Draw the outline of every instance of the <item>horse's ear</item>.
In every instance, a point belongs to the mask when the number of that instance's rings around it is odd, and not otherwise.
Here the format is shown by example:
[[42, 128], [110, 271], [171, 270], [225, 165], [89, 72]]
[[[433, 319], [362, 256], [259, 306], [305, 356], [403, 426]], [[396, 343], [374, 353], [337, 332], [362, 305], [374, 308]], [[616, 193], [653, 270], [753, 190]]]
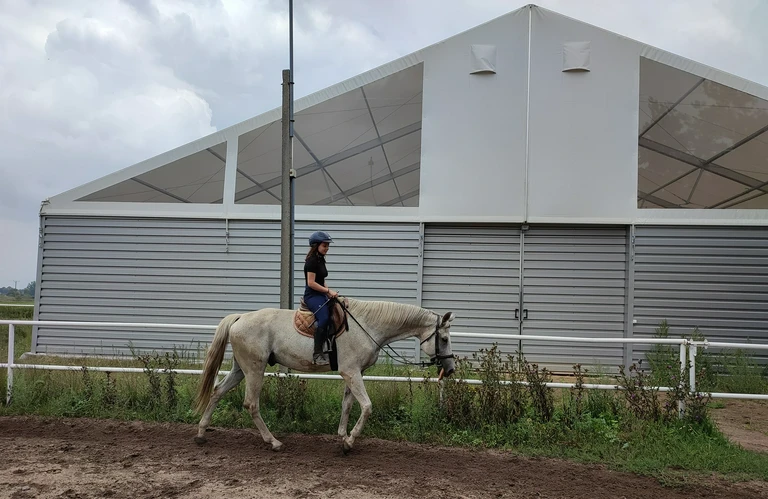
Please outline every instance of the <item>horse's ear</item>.
[[452, 312], [447, 312], [443, 317], [442, 322], [442, 326], [444, 326], [451, 323], [455, 318], [455, 314]]

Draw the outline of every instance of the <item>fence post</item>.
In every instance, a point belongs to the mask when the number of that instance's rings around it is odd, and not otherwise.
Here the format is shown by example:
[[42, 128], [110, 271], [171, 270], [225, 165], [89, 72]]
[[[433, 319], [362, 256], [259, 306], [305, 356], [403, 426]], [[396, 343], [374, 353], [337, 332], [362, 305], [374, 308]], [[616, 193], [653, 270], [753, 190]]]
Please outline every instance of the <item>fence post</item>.
[[7, 378], [7, 388], [6, 405], [10, 404], [13, 381], [13, 364], [15, 355], [14, 351], [15, 339], [15, 328], [14, 324], [8, 324], [8, 355]]
[[693, 395], [696, 391], [696, 370], [695, 368], [696, 364], [697, 346], [694, 342], [690, 342], [689, 349], [689, 360], [690, 358], [689, 375], [690, 391]]
[[[684, 385], [683, 380], [684, 380], [683, 375], [684, 369], [686, 365], [686, 343], [680, 343], [680, 354], [679, 352], [680, 370], [681, 377], [679, 383], [680, 388], [683, 388]], [[678, 400], [678, 416], [681, 420], [683, 418], [685, 411], [685, 400]]]

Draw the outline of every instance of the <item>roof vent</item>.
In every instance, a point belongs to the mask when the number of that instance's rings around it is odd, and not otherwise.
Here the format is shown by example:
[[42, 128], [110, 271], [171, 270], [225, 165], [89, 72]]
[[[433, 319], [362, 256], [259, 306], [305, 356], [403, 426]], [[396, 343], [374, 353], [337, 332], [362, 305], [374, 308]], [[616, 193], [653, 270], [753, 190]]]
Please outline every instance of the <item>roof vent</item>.
[[470, 74], [496, 74], [496, 45], [471, 45], [471, 63]]
[[587, 41], [581, 41], [577, 42], [566, 42], [563, 46], [563, 72], [587, 72], [591, 71], [590, 67], [591, 59], [591, 42]]

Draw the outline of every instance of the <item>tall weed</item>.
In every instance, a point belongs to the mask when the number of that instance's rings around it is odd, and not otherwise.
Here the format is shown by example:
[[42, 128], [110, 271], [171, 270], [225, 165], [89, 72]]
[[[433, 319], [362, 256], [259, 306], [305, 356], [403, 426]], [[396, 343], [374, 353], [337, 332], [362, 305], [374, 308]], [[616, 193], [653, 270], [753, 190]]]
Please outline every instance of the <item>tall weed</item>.
[[494, 344], [490, 349], [481, 349], [478, 354], [473, 354], [480, 363], [479, 370], [479, 378], [484, 383], [477, 388], [477, 419], [485, 424], [492, 424], [507, 423], [517, 421], [525, 411], [524, 390], [520, 383], [521, 375], [517, 367], [514, 357], [508, 356], [508, 361], [502, 361], [501, 356], [498, 350], [498, 345]]
[[522, 369], [527, 383], [528, 391], [534, 412], [542, 421], [551, 421], [554, 411], [553, 390], [545, 385], [553, 380], [547, 368], [541, 368], [536, 364], [531, 364], [526, 361], [524, 357], [521, 357]]

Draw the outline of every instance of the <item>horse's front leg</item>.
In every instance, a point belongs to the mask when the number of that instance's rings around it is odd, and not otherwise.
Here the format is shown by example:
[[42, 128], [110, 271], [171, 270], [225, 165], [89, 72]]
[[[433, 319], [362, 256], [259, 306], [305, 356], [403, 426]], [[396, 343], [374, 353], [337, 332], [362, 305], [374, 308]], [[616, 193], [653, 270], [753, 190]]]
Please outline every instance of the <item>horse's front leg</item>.
[[347, 431], [350, 412], [354, 401], [353, 395], [351, 390], [348, 384], [346, 384], [342, 404], [342, 409], [339, 427], [338, 428], [338, 435], [341, 437], [345, 437], [348, 435]]
[[365, 389], [362, 377], [362, 373], [358, 372], [351, 375], [342, 372], [340, 373], [345, 380], [348, 387], [360, 405], [361, 409], [361, 413], [349, 436], [344, 437], [342, 447], [345, 454], [352, 449], [355, 439], [360, 436], [363, 428], [372, 411], [372, 405], [369, 397]]

